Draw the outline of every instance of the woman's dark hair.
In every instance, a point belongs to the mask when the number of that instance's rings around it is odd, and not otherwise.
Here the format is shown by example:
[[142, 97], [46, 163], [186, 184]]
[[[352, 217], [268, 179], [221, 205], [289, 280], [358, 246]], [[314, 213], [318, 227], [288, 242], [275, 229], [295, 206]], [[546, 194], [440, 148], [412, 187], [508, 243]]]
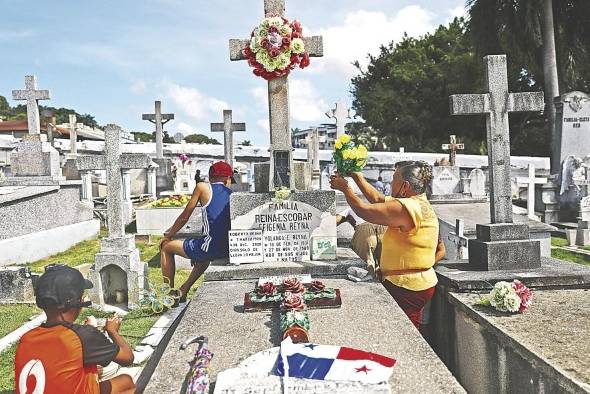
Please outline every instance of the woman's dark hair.
[[401, 178], [409, 183], [413, 191], [419, 194], [426, 192], [428, 186], [433, 177], [433, 174], [431, 165], [423, 161], [409, 161], [403, 162], [398, 166], [396, 164], [396, 169], [400, 172]]

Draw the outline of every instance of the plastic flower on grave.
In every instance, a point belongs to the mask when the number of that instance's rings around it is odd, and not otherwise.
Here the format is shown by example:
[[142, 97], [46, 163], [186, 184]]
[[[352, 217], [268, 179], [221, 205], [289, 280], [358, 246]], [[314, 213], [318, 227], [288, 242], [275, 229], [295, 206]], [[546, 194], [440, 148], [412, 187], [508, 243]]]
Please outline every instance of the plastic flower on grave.
[[516, 293], [519, 297], [521, 301], [520, 307], [518, 311], [521, 313], [527, 310], [532, 304], [532, 293], [529, 288], [528, 288], [520, 281], [515, 279], [512, 283], [512, 286]]
[[283, 301], [281, 305], [281, 310], [285, 311], [294, 310], [301, 311], [305, 309], [305, 303], [301, 294], [296, 294], [289, 292], [284, 293]]
[[313, 280], [311, 283], [309, 290], [312, 292], [317, 293], [324, 291], [326, 287], [324, 283], [318, 280]]
[[260, 297], [264, 297], [271, 296], [275, 295], [277, 292], [277, 288], [274, 284], [270, 282], [265, 282], [267, 283], [263, 283], [260, 287], [259, 285], [256, 290], [256, 294]]
[[291, 192], [288, 188], [284, 187], [283, 187], [276, 189], [274, 193], [274, 200], [277, 201], [282, 201], [288, 199], [291, 193]]
[[305, 51], [301, 25], [296, 21], [291, 22], [284, 17], [271, 15], [263, 19], [257, 27], [252, 31], [250, 40], [243, 53], [255, 75], [263, 78], [269, 80], [288, 75], [296, 66], [303, 68], [309, 66], [309, 56]]
[[530, 290], [518, 280], [514, 280], [512, 283], [504, 281], [497, 282], [489, 295], [483, 297], [475, 304], [494, 307], [498, 311], [514, 313], [519, 312], [521, 313], [527, 310], [532, 304], [532, 294]]
[[282, 286], [285, 293], [301, 294], [305, 292], [305, 288], [298, 278], [288, 278], [283, 281]]
[[163, 284], [156, 284], [152, 282], [148, 282], [147, 289], [142, 288], [139, 278], [138, 279], [137, 287], [138, 295], [138, 305], [148, 313], [157, 314], [164, 312], [166, 309], [170, 309], [174, 304], [175, 300], [179, 298], [178, 291], [170, 286], [167, 278], [163, 278]]
[[362, 170], [366, 164], [366, 161], [368, 156], [368, 152], [365, 146], [361, 145], [356, 146], [349, 135], [344, 134], [335, 141], [333, 156], [338, 171], [342, 176], [346, 176], [353, 172], [357, 172]]
[[184, 165], [185, 162], [189, 160], [189, 158], [186, 154], [182, 153], [184, 154], [179, 155], [179, 158], [183, 165]]

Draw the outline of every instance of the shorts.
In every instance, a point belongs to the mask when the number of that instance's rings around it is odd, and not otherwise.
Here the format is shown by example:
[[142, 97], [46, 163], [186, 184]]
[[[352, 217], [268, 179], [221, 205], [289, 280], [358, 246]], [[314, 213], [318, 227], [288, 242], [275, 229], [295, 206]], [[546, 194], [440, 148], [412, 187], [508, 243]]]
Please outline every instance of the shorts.
[[193, 265], [197, 262], [209, 262], [216, 259], [227, 258], [229, 254], [228, 249], [228, 245], [218, 245], [211, 239], [207, 245], [206, 238], [189, 238], [184, 240], [183, 245], [183, 249], [186, 254], [191, 260], [191, 265]]

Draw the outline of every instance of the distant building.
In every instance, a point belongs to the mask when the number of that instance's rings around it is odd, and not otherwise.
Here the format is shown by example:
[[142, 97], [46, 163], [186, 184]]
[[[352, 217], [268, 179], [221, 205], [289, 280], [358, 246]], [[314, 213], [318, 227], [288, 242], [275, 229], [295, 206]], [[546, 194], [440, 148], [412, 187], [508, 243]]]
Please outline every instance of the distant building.
[[[319, 149], [324, 150], [330, 150], [333, 148], [336, 137], [336, 124], [322, 124], [316, 128], [318, 128], [318, 133], [320, 137], [325, 136], [325, 140], [319, 144]], [[292, 133], [292, 146], [295, 148], [305, 148], [307, 145], [305, 141], [306, 137], [312, 132], [314, 128], [308, 128], [301, 130], [297, 130]]]
[[[0, 120], [0, 136], [11, 136], [15, 138], [22, 138], [23, 135], [28, 134], [28, 120], [24, 120], [4, 121]], [[78, 140], [104, 140], [104, 131], [97, 128], [92, 128], [83, 124], [79, 123], [77, 125], [77, 134]], [[54, 130], [54, 138], [69, 138], [69, 124], [58, 124]], [[133, 135], [129, 132], [123, 131], [121, 136], [123, 140], [134, 141]], [[41, 134], [47, 134], [47, 127], [43, 123], [40, 127]]]

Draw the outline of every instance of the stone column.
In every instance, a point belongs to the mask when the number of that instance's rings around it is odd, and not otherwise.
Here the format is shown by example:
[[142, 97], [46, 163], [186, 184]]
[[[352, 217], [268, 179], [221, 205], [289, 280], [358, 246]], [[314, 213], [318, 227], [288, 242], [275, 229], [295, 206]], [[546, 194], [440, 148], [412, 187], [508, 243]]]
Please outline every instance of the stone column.
[[157, 199], [157, 195], [156, 186], [157, 182], [156, 177], [156, 173], [157, 167], [149, 167], [147, 170], [147, 193], [151, 195], [151, 197], [155, 200]]
[[91, 172], [89, 171], [84, 170], [80, 171], [82, 182], [82, 200], [89, 203], [93, 204], [92, 185], [92, 179]]
[[123, 201], [122, 201], [124, 216], [127, 225], [129, 223], [132, 217], [132, 212], [131, 189], [131, 178], [129, 169], [124, 169], [120, 172], [122, 172], [122, 179], [123, 189], [122, 187], [123, 195]]

